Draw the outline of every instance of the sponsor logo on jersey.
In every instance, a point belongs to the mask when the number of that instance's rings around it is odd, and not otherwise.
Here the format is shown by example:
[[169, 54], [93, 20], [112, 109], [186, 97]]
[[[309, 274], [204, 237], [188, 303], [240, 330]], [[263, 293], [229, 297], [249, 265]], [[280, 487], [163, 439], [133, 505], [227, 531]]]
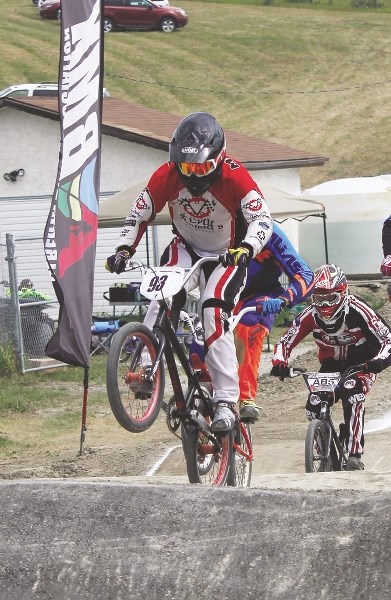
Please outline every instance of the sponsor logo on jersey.
[[179, 203], [183, 208], [187, 214], [194, 218], [199, 220], [207, 218], [213, 211], [216, 204], [216, 201], [209, 200], [201, 197], [199, 198], [180, 198]]
[[262, 208], [263, 204], [263, 200], [260, 196], [251, 200], [244, 205], [243, 208], [251, 212], [259, 212]]

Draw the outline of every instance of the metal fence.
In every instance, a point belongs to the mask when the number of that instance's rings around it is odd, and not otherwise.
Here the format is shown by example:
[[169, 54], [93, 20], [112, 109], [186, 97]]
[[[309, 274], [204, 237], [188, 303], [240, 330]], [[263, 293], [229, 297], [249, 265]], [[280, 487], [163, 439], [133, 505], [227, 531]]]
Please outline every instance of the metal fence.
[[21, 373], [59, 366], [64, 364], [45, 356], [45, 346], [53, 334], [57, 325], [59, 306], [54, 294], [44, 252], [42, 238], [15, 237], [7, 233], [5, 243], [0, 243], [0, 345], [11, 345], [14, 349], [17, 359], [18, 368]]

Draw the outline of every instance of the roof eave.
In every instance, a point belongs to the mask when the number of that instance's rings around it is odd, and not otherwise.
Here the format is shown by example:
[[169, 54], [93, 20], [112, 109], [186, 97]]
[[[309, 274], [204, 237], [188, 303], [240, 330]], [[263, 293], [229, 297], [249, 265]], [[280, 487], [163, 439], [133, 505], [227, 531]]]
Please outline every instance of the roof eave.
[[243, 160], [242, 163], [249, 171], [256, 170], [280, 169], [291, 168], [297, 168], [315, 166], [323, 166], [329, 159], [325, 157], [317, 157], [313, 158], [293, 159], [287, 160], [265, 161], [252, 162]]

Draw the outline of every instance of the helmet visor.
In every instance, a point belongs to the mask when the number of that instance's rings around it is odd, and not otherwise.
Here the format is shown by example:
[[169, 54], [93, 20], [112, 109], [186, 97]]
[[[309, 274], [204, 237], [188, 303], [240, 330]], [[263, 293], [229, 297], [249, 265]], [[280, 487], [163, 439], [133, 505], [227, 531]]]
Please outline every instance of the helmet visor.
[[322, 307], [332, 307], [338, 305], [341, 301], [342, 297], [339, 292], [332, 292], [334, 293], [322, 294], [314, 294], [310, 297], [315, 306]]
[[217, 161], [213, 159], [200, 163], [188, 163], [184, 162], [178, 163], [178, 167], [181, 173], [186, 176], [196, 175], [198, 177], [202, 177], [207, 175], [215, 170], [217, 165]]

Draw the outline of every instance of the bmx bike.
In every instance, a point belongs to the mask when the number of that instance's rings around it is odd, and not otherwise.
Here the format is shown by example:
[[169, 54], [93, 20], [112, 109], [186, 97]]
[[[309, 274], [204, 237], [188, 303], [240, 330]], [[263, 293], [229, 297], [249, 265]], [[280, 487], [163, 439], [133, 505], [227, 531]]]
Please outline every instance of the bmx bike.
[[358, 365], [349, 368], [342, 373], [336, 372], [330, 373], [308, 372], [301, 368], [291, 367], [288, 377], [302, 376], [309, 391], [320, 397], [320, 411], [319, 418], [310, 421], [306, 432], [305, 443], [305, 469], [307, 473], [319, 472], [342, 471], [347, 470], [348, 450], [348, 439], [345, 424], [341, 423], [337, 431], [331, 416], [331, 407], [337, 401], [336, 394], [337, 386], [340, 381], [363, 370], [364, 365]]
[[[147, 298], [158, 302], [158, 313], [152, 330], [140, 323], [127, 323], [114, 335], [107, 358], [106, 380], [108, 397], [113, 414], [122, 427], [133, 433], [141, 433], [153, 425], [162, 407], [166, 410], [168, 427], [174, 433], [180, 432], [189, 482], [221, 486], [249, 487], [251, 479], [253, 455], [251, 429], [251, 421], [243, 422], [234, 408], [235, 425], [232, 431], [218, 433], [212, 432], [210, 427], [215, 413], [211, 385], [201, 380], [201, 370], [193, 368], [183, 345], [176, 334], [179, 316], [189, 324], [191, 335], [196, 336], [194, 320], [180, 308], [183, 303], [185, 286], [196, 270], [207, 261], [219, 261], [217, 257], [200, 258], [189, 271], [178, 267], [147, 267], [139, 261], [130, 262], [127, 270], [140, 269], [142, 274], [140, 293]], [[173, 397], [168, 402], [164, 402], [166, 368], [173, 388]], [[230, 319], [230, 327], [235, 327], [246, 309]], [[185, 391], [181, 381], [183, 373], [188, 381]]]

